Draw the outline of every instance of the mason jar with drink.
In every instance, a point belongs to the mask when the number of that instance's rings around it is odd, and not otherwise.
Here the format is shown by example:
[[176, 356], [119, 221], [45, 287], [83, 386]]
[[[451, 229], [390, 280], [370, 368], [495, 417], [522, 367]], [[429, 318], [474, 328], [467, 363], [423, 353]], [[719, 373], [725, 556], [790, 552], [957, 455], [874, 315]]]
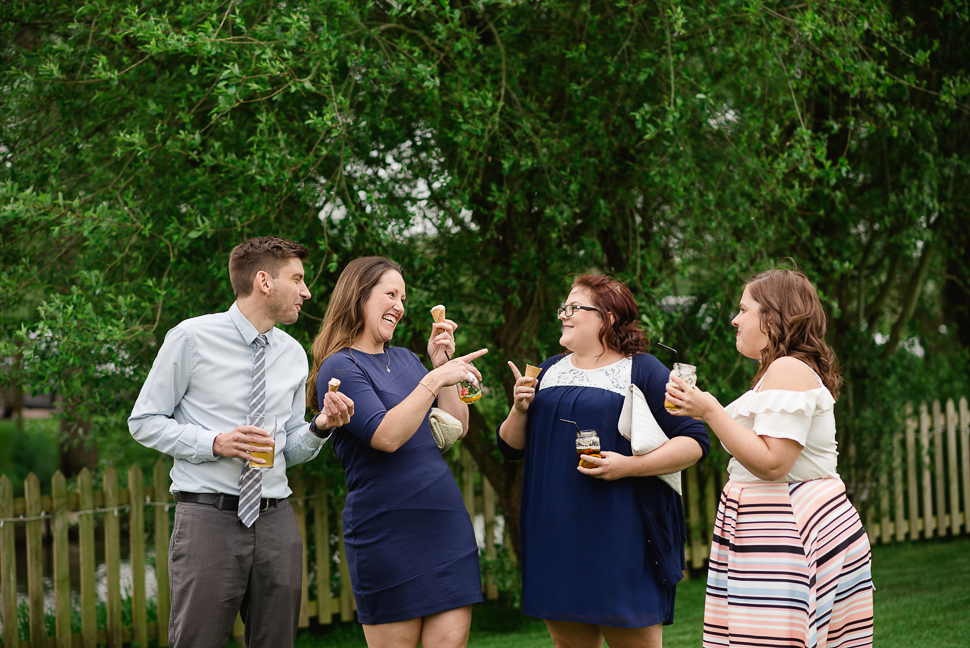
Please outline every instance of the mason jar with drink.
[[468, 380], [461, 381], [457, 386], [460, 400], [465, 403], [473, 403], [480, 399], [482, 395], [481, 385], [473, 374], [469, 371]]
[[596, 466], [583, 460], [587, 456], [594, 456], [601, 459], [601, 443], [599, 438], [595, 429], [581, 430], [576, 422], [562, 419], [560, 421], [573, 424], [577, 428], [576, 446], [576, 450], [578, 458], [578, 466], [586, 468], [592, 468]]
[[[697, 381], [696, 366], [684, 363], [675, 362], [670, 373], [671, 378], [675, 376], [683, 380], [690, 386], [695, 386]], [[668, 411], [680, 411], [680, 407], [670, 402], [665, 395], [664, 406]], [[679, 390], [680, 388], [673, 380], [669, 380], [668, 384]]]

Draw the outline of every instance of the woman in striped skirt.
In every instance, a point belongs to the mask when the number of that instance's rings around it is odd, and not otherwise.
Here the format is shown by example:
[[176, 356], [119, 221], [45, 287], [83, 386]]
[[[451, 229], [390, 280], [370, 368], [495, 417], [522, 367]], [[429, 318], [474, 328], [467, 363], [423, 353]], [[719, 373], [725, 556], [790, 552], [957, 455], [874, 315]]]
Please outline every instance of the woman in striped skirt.
[[722, 493], [716, 521], [709, 567], [703, 638], [704, 647], [841, 648], [871, 647], [873, 626], [870, 546], [858, 514], [845, 495], [845, 486], [837, 474], [834, 405], [841, 380], [833, 351], [824, 343], [825, 317], [816, 290], [802, 273], [775, 269], [755, 276], [743, 289], [739, 313], [734, 319], [738, 352], [760, 362], [751, 390], [723, 409], [713, 396], [674, 377], [677, 388], [667, 385], [668, 400], [681, 408], [675, 415], [699, 417], [707, 423], [732, 457], [728, 466], [729, 480]]

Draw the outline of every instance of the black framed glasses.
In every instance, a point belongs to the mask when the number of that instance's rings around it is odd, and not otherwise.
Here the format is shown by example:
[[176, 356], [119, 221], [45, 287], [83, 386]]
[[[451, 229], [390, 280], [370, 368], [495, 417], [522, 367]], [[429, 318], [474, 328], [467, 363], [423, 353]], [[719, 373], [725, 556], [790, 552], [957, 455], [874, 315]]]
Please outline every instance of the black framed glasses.
[[599, 312], [599, 309], [585, 306], [568, 304], [562, 305], [557, 309], [557, 316], [562, 317], [571, 318], [577, 310]]

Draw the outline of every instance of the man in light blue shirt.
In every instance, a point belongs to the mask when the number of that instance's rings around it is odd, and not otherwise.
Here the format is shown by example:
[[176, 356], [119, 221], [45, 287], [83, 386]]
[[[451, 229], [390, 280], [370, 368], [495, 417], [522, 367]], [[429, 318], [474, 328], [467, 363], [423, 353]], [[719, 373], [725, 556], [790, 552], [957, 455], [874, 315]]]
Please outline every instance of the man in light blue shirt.
[[[225, 646], [238, 610], [246, 624], [246, 646], [293, 646], [299, 615], [302, 572], [302, 544], [290, 503], [285, 467], [310, 460], [318, 454], [331, 429], [349, 423], [354, 403], [340, 392], [327, 393], [321, 413], [308, 425], [305, 420], [305, 384], [308, 372], [307, 356], [299, 343], [274, 325], [296, 323], [303, 302], [311, 297], [305, 283], [302, 262], [308, 255], [305, 246], [273, 236], [243, 241], [230, 254], [229, 270], [236, 301], [227, 311], [185, 320], [168, 332], [129, 418], [129, 428], [136, 441], [174, 457], [171, 489], [178, 503], [169, 557], [171, 589], [170, 643], [175, 648]], [[247, 462], [267, 463], [252, 454], [273, 445], [273, 466], [257, 470], [246, 467]], [[255, 411], [275, 418], [275, 424], [247, 425], [247, 416]]]

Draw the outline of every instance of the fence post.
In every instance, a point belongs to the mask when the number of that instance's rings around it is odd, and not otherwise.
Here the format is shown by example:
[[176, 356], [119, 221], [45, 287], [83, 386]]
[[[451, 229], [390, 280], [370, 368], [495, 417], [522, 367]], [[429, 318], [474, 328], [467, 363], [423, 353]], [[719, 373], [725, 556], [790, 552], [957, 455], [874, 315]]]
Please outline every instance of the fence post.
[[956, 429], [958, 421], [954, 404], [952, 398], [947, 400], [946, 405], [947, 460], [948, 468], [947, 480], [949, 484], [950, 508], [950, 523], [951, 532], [954, 537], [958, 536], [960, 531], [959, 489], [957, 441]]
[[245, 642], [244, 638], [245, 632], [245, 626], [241, 618], [241, 616], [238, 612], [232, 630], [232, 635], [236, 642], [240, 646], [244, 646]]
[[91, 472], [85, 466], [78, 475], [79, 505], [79, 540], [80, 568], [82, 647], [87, 648], [97, 648], [97, 609], [95, 575], [96, 566], [95, 559], [94, 514], [94, 499]]
[[472, 457], [466, 448], [462, 446], [460, 451], [462, 471], [461, 484], [461, 490], [465, 506], [472, 521], [474, 524], [474, 462]]
[[701, 491], [699, 487], [697, 465], [693, 464], [684, 471], [684, 483], [686, 487], [684, 491], [686, 498], [690, 566], [696, 569], [703, 567], [703, 535], [700, 517], [700, 501]]
[[168, 627], [170, 612], [170, 593], [169, 584], [168, 553], [170, 537], [168, 506], [170, 500], [168, 471], [165, 463], [160, 459], [153, 465], [153, 488], [156, 562], [155, 568], [157, 587], [157, 640], [159, 646], [169, 646]]
[[[486, 558], [494, 561], [497, 556], [495, 544], [495, 491], [483, 473], [481, 477], [482, 482], [485, 547], [484, 553]], [[487, 582], [485, 587], [487, 600], [497, 600], [499, 595], [497, 585], [494, 581], [493, 575], [487, 574]]]
[[293, 492], [292, 505], [302, 543], [302, 565], [301, 598], [298, 622], [298, 628], [309, 627], [309, 594], [308, 561], [308, 541], [306, 519], [306, 506], [305, 502], [306, 490], [302, 477], [296, 475], [289, 481]]
[[719, 472], [712, 462], [705, 462], [704, 468], [705, 478], [705, 521], [703, 537], [705, 541], [705, 549], [706, 557], [710, 558], [710, 546], [713, 535], [713, 531], [716, 519], [720, 490], [718, 480], [718, 476]]
[[136, 464], [129, 468], [128, 479], [130, 507], [129, 526], [130, 560], [132, 579], [131, 607], [132, 639], [139, 646], [147, 646], [146, 575], [145, 541], [144, 488], [143, 472]]
[[[3, 634], [4, 646], [14, 647], [19, 645], [19, 638], [17, 618], [17, 591], [15, 535], [13, 523], [0, 523], [0, 590], [3, 594], [3, 619], [14, 621], [4, 623]], [[0, 519], [10, 519], [14, 517], [14, 505], [12, 484], [6, 475], [0, 475]]]
[[919, 512], [919, 498], [916, 457], [917, 457], [915, 435], [918, 427], [918, 423], [913, 411], [912, 403], [906, 402], [906, 441], [907, 481], [909, 529], [909, 540], [914, 541], [918, 539], [919, 533], [922, 529], [922, 523]]
[[68, 547], [68, 512], [66, 480], [61, 472], [57, 471], [52, 480], [52, 510], [53, 522], [52, 526], [55, 600], [55, 625], [56, 647], [61, 648], [71, 648], [72, 642], [70, 588], [69, 545]]
[[[26, 521], [28, 590], [29, 608], [30, 646], [42, 648], [45, 644], [44, 610], [43, 599], [43, 521], [39, 519]], [[32, 471], [25, 481], [26, 518], [39, 518], [41, 514], [41, 504], [40, 481]]]
[[331, 577], [330, 542], [328, 498], [326, 477], [318, 475], [313, 481], [313, 512], [314, 543], [316, 560], [317, 612], [318, 624], [332, 624]]
[[[896, 542], [903, 542], [905, 538], [904, 487], [903, 481], [902, 454], [902, 446], [905, 436], [905, 431], [893, 434], [893, 462], [892, 473], [893, 471], [895, 537]], [[908, 421], [904, 421], [904, 426], [908, 426]]]
[[966, 398], [962, 397], [959, 402], [962, 455], [962, 466], [963, 504], [963, 512], [964, 532], [970, 534], [970, 411], [968, 411], [968, 403]]
[[107, 643], [109, 648], [121, 648], [123, 644], [123, 632], [121, 612], [120, 579], [120, 525], [118, 512], [119, 500], [119, 490], [117, 473], [114, 467], [108, 467], [103, 476], [104, 502], [107, 510], [104, 515], [104, 536], [107, 595]]
[[878, 503], [880, 514], [880, 544], [886, 544], [890, 542], [889, 484], [888, 483], [888, 471], [884, 469], [878, 469], [877, 481], [879, 494], [878, 499]]
[[939, 400], [934, 400], [932, 404], [933, 420], [933, 453], [935, 472], [936, 518], [937, 535], [944, 536], [948, 525], [948, 515], [946, 505], [946, 492], [944, 452], [944, 432], [946, 424]]
[[923, 528], [925, 540], [933, 537], [934, 531], [932, 484], [930, 465], [930, 420], [926, 404], [924, 401], [920, 406], [920, 437], [922, 461], [923, 511], [924, 521]]

